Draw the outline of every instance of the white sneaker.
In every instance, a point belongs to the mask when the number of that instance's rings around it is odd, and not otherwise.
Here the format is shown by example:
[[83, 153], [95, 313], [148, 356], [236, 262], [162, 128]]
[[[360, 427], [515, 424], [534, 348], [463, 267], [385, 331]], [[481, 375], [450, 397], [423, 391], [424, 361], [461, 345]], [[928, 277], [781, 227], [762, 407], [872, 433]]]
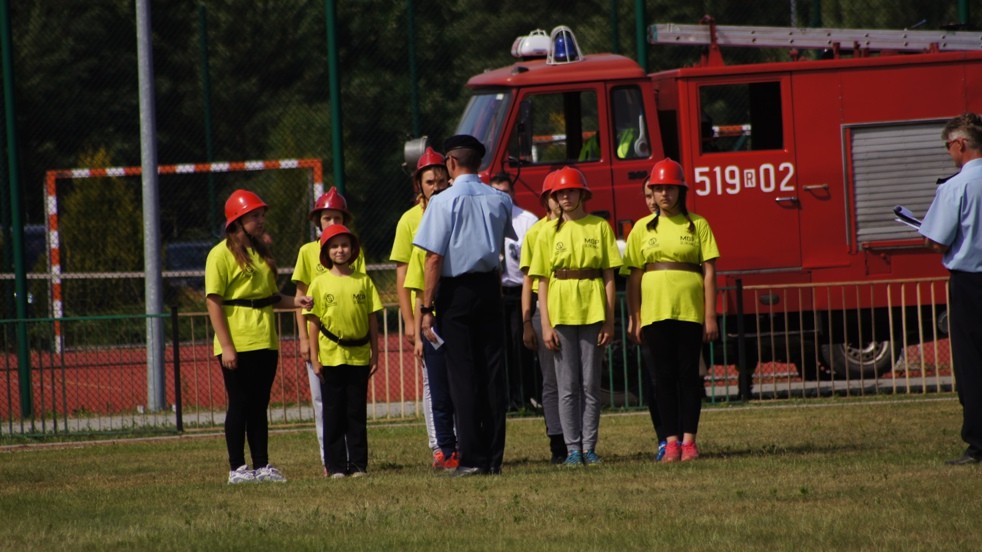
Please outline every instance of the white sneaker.
[[338, 473], [331, 474], [329, 477], [332, 479], [342, 479], [346, 477], [346, 474], [342, 472], [336, 472]]
[[228, 484], [235, 484], [256, 482], [256, 473], [246, 465], [242, 465], [235, 470], [229, 472], [228, 480]]
[[256, 480], [262, 482], [286, 482], [287, 480], [278, 469], [269, 464], [256, 470], [255, 475]]

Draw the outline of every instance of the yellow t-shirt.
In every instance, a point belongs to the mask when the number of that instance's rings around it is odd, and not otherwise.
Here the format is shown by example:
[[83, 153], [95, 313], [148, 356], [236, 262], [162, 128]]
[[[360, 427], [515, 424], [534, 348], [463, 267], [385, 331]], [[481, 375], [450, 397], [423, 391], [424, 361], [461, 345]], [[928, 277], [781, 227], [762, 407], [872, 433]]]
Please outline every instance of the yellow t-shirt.
[[[263, 299], [278, 293], [275, 276], [265, 261], [252, 249], [248, 250], [250, 265], [243, 270], [238, 264], [224, 240], [211, 249], [206, 261], [205, 276], [205, 295], [217, 295], [225, 300], [236, 299]], [[223, 310], [227, 318], [232, 341], [237, 351], [242, 352], [266, 349], [278, 350], [278, 339], [272, 305], [259, 309], [246, 306], [224, 305]], [[220, 355], [222, 351], [216, 334], [214, 339], [213, 350], [215, 355]]]
[[587, 215], [577, 220], [564, 222], [560, 230], [556, 231], [556, 221], [543, 225], [536, 239], [536, 248], [529, 270], [531, 276], [549, 278], [548, 309], [551, 325], [585, 325], [606, 321], [606, 295], [603, 278], [559, 280], [551, 277], [555, 269], [579, 269], [584, 268], [607, 269], [617, 269], [622, 263], [612, 229], [605, 219], [592, 215]]
[[394, 240], [389, 260], [398, 263], [408, 263], [412, 254], [413, 246], [413, 239], [422, 219], [423, 213], [422, 205], [418, 204], [404, 212], [397, 224]]
[[[531, 265], [532, 260], [536, 253], [535, 249], [537, 244], [538, 234], [550, 221], [547, 216], [540, 219], [528, 229], [522, 243], [519, 268], [527, 272]], [[538, 293], [539, 278], [531, 278], [532, 293]]]
[[423, 291], [425, 286], [425, 276], [424, 272], [425, 264], [426, 250], [413, 246], [411, 256], [407, 266], [407, 270], [403, 288], [410, 290], [410, 297], [412, 307], [415, 313], [417, 294]]
[[[647, 230], [647, 223], [653, 219], [653, 214], [638, 220], [628, 237], [624, 263], [631, 267], [643, 270], [646, 263], [659, 262], [683, 262], [701, 265], [705, 262], [719, 257], [719, 252], [713, 233], [706, 219], [698, 215], [689, 213], [696, 230], [691, 234], [688, 229], [689, 222], [684, 215], [661, 216], [655, 231]], [[704, 279], [702, 275], [694, 272], [675, 270], [658, 270], [643, 273], [641, 285], [641, 325], [645, 326], [654, 322], [670, 319], [702, 324], [705, 319]]]
[[[349, 276], [338, 276], [330, 272], [326, 272], [311, 283], [308, 293], [315, 301], [312, 309], [302, 311], [306, 315], [315, 315], [320, 321], [321, 325], [341, 339], [358, 339], [369, 335], [369, 317], [383, 308], [377, 291], [371, 278], [363, 273], [354, 272]], [[359, 366], [369, 365], [371, 360], [371, 343], [358, 346], [341, 346], [320, 333], [318, 337], [319, 357], [321, 365], [327, 367], [345, 364]]]
[[[321, 265], [320, 260], [320, 256], [321, 248], [319, 239], [305, 244], [300, 248], [292, 277], [292, 281], [302, 283], [309, 286], [315, 278], [325, 273], [329, 270]], [[359, 254], [351, 266], [353, 271], [362, 273], [366, 273], [365, 269], [364, 250], [359, 248]]]

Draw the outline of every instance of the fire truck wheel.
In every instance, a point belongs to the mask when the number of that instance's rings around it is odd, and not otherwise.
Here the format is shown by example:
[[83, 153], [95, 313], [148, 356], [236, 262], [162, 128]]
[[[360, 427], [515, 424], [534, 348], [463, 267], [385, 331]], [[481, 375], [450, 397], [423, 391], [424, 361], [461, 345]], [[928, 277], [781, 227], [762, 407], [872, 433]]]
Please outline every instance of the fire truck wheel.
[[862, 346], [846, 343], [821, 346], [821, 353], [826, 365], [830, 367], [836, 378], [841, 379], [871, 379], [879, 376], [891, 369], [893, 360], [897, 358], [894, 343], [892, 340], [872, 341]]

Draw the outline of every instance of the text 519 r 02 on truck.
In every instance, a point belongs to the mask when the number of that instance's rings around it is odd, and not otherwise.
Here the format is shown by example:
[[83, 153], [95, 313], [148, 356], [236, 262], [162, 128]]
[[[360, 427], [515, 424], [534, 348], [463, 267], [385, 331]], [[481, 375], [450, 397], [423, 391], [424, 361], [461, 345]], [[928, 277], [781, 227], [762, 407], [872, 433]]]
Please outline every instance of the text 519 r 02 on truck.
[[[581, 54], [570, 29], [558, 26], [549, 36], [539, 30], [514, 42], [515, 64], [473, 76], [467, 84], [473, 95], [455, 132], [474, 135], [487, 146], [481, 178], [503, 169], [518, 175], [517, 202], [540, 215], [537, 193], [547, 172], [571, 164], [586, 174], [592, 193], [589, 210], [606, 218], [623, 239], [634, 221], [647, 214], [639, 189], [653, 163], [667, 156], [681, 161], [690, 184], [689, 207], [711, 221], [722, 255], [717, 264], [720, 289], [727, 289], [719, 310], [731, 317], [742, 300], [750, 363], [772, 359], [793, 361], [805, 375], [811, 350], [840, 376], [871, 376], [889, 367], [901, 344], [929, 338], [896, 320], [943, 316], [944, 297], [917, 313], [916, 301], [894, 301], [878, 292], [867, 298], [829, 298], [821, 295], [737, 293], [731, 290], [739, 278], [744, 286], [844, 282], [860, 283], [945, 276], [937, 256], [930, 253], [914, 230], [894, 222], [893, 205], [902, 204], [923, 215], [934, 195], [934, 180], [955, 170], [940, 144], [941, 128], [949, 118], [967, 111], [982, 111], [982, 53], [979, 33], [840, 30], [716, 26], [708, 25], [652, 25], [647, 32], [651, 43], [693, 44], [707, 47], [699, 65], [647, 74], [632, 59], [612, 54]], [[743, 45], [825, 49], [829, 58], [725, 66], [718, 47]], [[417, 150], [421, 139], [406, 144], [407, 157]], [[762, 314], [783, 301], [781, 315]], [[736, 323], [720, 325], [733, 338]], [[810, 347], [785, 342], [793, 335]]]

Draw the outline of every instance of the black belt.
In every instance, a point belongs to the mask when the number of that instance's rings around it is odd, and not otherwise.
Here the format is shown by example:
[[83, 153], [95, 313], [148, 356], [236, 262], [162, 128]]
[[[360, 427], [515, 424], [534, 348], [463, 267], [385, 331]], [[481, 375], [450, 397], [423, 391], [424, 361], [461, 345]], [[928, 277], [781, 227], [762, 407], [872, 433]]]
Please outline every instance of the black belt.
[[370, 334], [361, 338], [353, 339], [341, 338], [328, 330], [321, 324], [320, 329], [321, 333], [330, 340], [342, 346], [348, 346], [352, 347], [357, 346], [361, 346], [369, 343], [370, 339]]
[[278, 303], [281, 295], [277, 294], [261, 299], [223, 299], [223, 304], [226, 305], [250, 307], [252, 308], [259, 309]]

